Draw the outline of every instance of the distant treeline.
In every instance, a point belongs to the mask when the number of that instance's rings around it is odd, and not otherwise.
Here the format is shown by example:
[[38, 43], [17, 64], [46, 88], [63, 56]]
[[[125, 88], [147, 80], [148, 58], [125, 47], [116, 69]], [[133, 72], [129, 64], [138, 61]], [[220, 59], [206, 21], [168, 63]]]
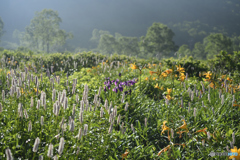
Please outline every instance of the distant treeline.
[[[72, 34], [60, 29], [59, 25], [62, 21], [57, 12], [50, 9], [45, 9], [40, 12], [36, 12], [35, 16], [32, 20], [29, 26], [25, 27], [25, 32], [21, 32], [16, 29], [13, 33], [13, 37], [18, 40], [18, 44], [10, 43], [5, 47], [8, 49], [17, 49], [21, 51], [26, 51], [31, 50], [37, 52], [60, 52], [73, 51], [77, 52], [88, 51], [99, 52], [108, 55], [115, 53], [122, 55], [128, 55], [137, 56], [141, 58], [148, 58], [152, 57], [159, 58], [175, 56], [191, 56], [197, 59], [211, 59], [222, 50], [226, 51], [231, 54], [235, 51], [240, 51], [240, 35], [228, 35], [223, 28], [210, 27], [210, 26], [199, 21], [191, 22], [186, 21], [182, 23], [165, 25], [165, 24], [155, 22], [149, 27], [145, 36], [139, 37], [130, 37], [124, 36], [119, 33], [112, 34], [108, 31], [94, 29], [90, 41], [92, 45], [91, 49], [86, 49], [78, 47], [76, 48], [72, 47], [66, 43], [66, 40], [73, 38]], [[175, 41], [181, 41], [178, 35], [176, 39], [174, 31], [184, 33], [182, 36], [182, 41], [187, 43], [180, 46], [176, 45]], [[4, 29], [3, 31], [4, 24], [0, 16], [0, 38], [4, 33]]]

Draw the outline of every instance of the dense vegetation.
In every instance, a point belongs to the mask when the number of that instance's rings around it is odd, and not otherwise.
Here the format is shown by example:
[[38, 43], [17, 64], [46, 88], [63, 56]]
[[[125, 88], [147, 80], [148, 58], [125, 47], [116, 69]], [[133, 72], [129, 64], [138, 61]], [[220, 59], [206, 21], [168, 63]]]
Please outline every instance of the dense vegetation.
[[20, 158], [25, 159], [45, 159], [49, 158], [60, 159], [172, 159], [228, 159], [227, 156], [209, 158], [210, 152], [238, 152], [234, 146], [239, 147], [240, 136], [239, 129], [239, 93], [240, 89], [239, 78], [240, 63], [236, 60], [240, 58], [240, 52], [236, 52], [232, 55], [222, 52], [212, 61], [198, 61], [184, 57], [177, 59], [152, 59], [146, 60], [117, 55], [106, 56], [89, 52], [74, 54], [36, 54], [32, 52], [11, 51], [5, 50], [0, 52], [1, 63], [0, 78], [1, 82], [0, 115], [0, 159]]

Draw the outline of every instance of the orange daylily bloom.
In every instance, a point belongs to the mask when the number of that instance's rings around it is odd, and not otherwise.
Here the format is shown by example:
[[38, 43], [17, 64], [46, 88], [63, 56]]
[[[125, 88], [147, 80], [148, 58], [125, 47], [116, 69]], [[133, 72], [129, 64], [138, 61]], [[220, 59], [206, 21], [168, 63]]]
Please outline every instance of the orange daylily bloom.
[[169, 95], [172, 91], [172, 89], [168, 89], [167, 87], [167, 91]]
[[161, 76], [165, 77], [163, 78], [167, 77], [167, 74], [165, 72], [162, 72]]
[[179, 73], [181, 74], [179, 78], [181, 78], [179, 80], [183, 82], [185, 80], [186, 76], [185, 77], [184, 73]]
[[194, 133], [204, 132], [207, 136], [207, 131], [206, 133], [207, 128], [205, 128], [200, 130], [199, 130]]
[[168, 121], [164, 121], [162, 126], [162, 130], [161, 135], [165, 132], [163, 131], [170, 130], [170, 128], [165, 125], [167, 122]]
[[183, 133], [188, 131], [182, 131], [178, 130], [180, 131], [175, 133], [180, 134], [179, 138], [183, 137], [182, 136], [182, 132]]
[[160, 86], [159, 88], [158, 83], [153, 87], [156, 88], [160, 89]]
[[212, 82], [208, 85], [212, 88], [214, 88], [214, 83]]
[[134, 62], [134, 64], [130, 64], [130, 68], [133, 69], [138, 69], [138, 68], [135, 64]]
[[228, 77], [227, 79], [228, 81], [232, 81], [233, 80]]
[[235, 107], [240, 107], [240, 105], [236, 103], [238, 102], [235, 101], [233, 105]]
[[156, 80], [156, 77], [151, 78], [154, 80]]
[[172, 98], [169, 94], [165, 96], [167, 97], [166, 98], [169, 100], [173, 99]]
[[150, 79], [148, 78], [147, 76], [145, 79], [146, 81]]
[[208, 72], [204, 74], [208, 80], [205, 81], [209, 81], [211, 78], [212, 74], [209, 70]]
[[169, 69], [165, 71], [168, 75], [169, 74], [172, 73], [172, 69]]
[[178, 67], [176, 64], [177, 70], [179, 73], [185, 72], [185, 69], [181, 67], [180, 63]]
[[156, 73], [158, 72], [150, 71], [149, 70], [150, 75], [154, 75], [152, 74]]
[[162, 152], [166, 152], [170, 147], [170, 145], [168, 145], [168, 146], [162, 149], [158, 154], [158, 156], [160, 156]]
[[127, 148], [125, 152], [124, 153], [123, 155], [122, 153], [122, 160], [125, 158], [127, 158], [127, 156], [129, 153]]
[[184, 119], [182, 121], [185, 123], [180, 127], [179, 128], [179, 129], [183, 129], [187, 131], [188, 132], [190, 131], [187, 129], [187, 125]]

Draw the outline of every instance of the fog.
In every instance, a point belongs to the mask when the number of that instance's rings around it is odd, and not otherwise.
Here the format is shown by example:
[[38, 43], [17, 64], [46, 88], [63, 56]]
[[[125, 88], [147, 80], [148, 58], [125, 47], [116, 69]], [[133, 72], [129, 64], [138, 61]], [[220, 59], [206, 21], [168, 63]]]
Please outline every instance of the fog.
[[79, 47], [91, 49], [92, 45], [90, 39], [92, 35], [92, 30], [97, 29], [107, 31], [114, 35], [117, 32], [124, 36], [135, 37], [140, 37], [146, 35], [147, 29], [155, 22], [159, 22], [165, 24], [172, 29], [175, 34], [174, 40], [177, 45], [187, 44], [190, 45], [192, 41], [196, 42], [202, 39], [190, 37], [175, 25], [186, 21], [190, 22], [199, 21], [196, 25], [200, 26], [201, 31], [201, 24], [208, 25], [207, 31], [215, 27], [217, 28], [217, 32], [223, 32], [227, 35], [230, 36], [234, 34], [239, 35], [240, 19], [239, 8], [240, 0], [234, 0], [229, 1], [223, 0], [141, 0], [0, 0], [0, 16], [4, 23], [4, 29], [5, 33], [1, 39], [2, 43], [7, 42], [17, 43], [16, 39], [13, 38], [12, 33], [16, 29], [24, 33], [26, 25], [27, 27], [35, 15], [36, 10], [39, 12], [44, 9], [51, 9], [58, 12], [62, 20], [60, 27], [62, 29], [73, 34], [74, 38], [66, 42], [73, 48]]

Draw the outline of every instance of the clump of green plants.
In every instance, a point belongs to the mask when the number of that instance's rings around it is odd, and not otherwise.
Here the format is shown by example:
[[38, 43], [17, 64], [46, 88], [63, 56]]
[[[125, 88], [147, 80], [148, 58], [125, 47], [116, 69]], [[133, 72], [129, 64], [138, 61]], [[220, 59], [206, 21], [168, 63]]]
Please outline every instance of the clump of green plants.
[[[0, 79], [1, 86], [0, 111], [0, 159], [104, 159], [212, 159], [208, 155], [212, 152], [236, 152], [240, 155], [238, 142], [239, 138], [239, 93], [240, 89], [238, 77], [227, 73], [221, 73], [210, 69], [207, 65], [200, 65], [201, 62], [194, 62], [178, 60], [149, 61], [114, 55], [109, 57], [91, 53], [81, 53], [73, 55], [56, 54], [46, 55], [38, 55], [4, 50], [0, 55], [1, 60]], [[235, 155], [222, 157], [221, 158], [239, 158]], [[187, 65], [194, 66], [190, 71]], [[212, 158], [220, 158], [216, 156]]]

